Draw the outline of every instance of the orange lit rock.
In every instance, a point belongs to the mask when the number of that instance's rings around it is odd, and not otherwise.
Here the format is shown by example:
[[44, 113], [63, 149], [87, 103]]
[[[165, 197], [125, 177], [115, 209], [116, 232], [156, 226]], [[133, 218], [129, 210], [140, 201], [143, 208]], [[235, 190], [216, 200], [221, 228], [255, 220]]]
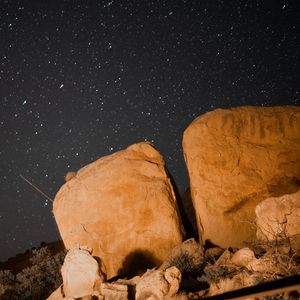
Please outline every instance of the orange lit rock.
[[99, 290], [101, 282], [105, 281], [104, 280], [104, 273], [102, 275], [97, 261], [92, 257], [88, 251], [84, 249], [74, 248], [69, 251], [66, 256], [61, 270], [63, 281], [63, 290], [66, 297], [78, 298], [93, 294], [95, 291]]
[[86, 166], [78, 171], [75, 176], [65, 183], [56, 195], [53, 207], [54, 215], [62, 238], [67, 249], [71, 249], [77, 245], [84, 245], [93, 249], [92, 255], [101, 258], [105, 266], [108, 279], [120, 273], [128, 273], [138, 266], [142, 268], [161, 264], [167, 256], [172, 248], [181, 243], [183, 238], [183, 231], [174, 193], [170, 180], [166, 173], [163, 157], [148, 143], [143, 142], [131, 146], [124, 150], [102, 158]]
[[128, 286], [124, 284], [121, 284], [117, 282], [112, 282], [114, 283], [102, 283], [101, 286], [101, 295], [103, 298], [98, 297], [98, 299], [113, 300], [128, 300]]
[[181, 274], [180, 270], [176, 267], [172, 266], [163, 271], [163, 270], [152, 269], [147, 271], [140, 279], [136, 286], [136, 290], [135, 299], [139, 300], [154, 299], [160, 300], [171, 299], [175, 299], [175, 296], [179, 289], [181, 281]]
[[256, 259], [255, 256], [254, 251], [249, 248], [244, 248], [240, 249], [232, 255], [231, 260], [232, 263], [237, 266], [242, 267], [246, 267], [249, 263], [250, 262]]
[[257, 231], [257, 238], [260, 240], [273, 241], [277, 241], [289, 239], [289, 244], [294, 251], [299, 251], [300, 247], [300, 190], [299, 192], [278, 197], [272, 197], [265, 200], [255, 207]]
[[272, 196], [280, 196], [298, 191], [300, 179], [300, 107], [294, 106], [283, 106], [281, 107], [243, 107], [231, 109], [218, 109], [197, 118], [184, 132], [183, 145], [185, 158], [189, 174], [192, 200], [196, 211], [197, 225], [202, 238], [224, 248], [231, 247], [242, 247], [244, 241], [251, 241], [255, 239], [256, 231], [254, 224], [255, 215], [254, 210], [257, 204], [263, 200]]

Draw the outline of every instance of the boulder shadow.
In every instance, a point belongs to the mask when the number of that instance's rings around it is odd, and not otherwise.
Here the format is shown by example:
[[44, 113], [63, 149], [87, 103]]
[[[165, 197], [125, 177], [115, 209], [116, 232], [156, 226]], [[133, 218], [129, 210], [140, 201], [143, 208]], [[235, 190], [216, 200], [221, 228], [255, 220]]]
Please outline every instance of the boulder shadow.
[[126, 275], [126, 277], [129, 277], [143, 274], [147, 269], [150, 269], [155, 267], [156, 266], [158, 261], [150, 251], [146, 250], [136, 250], [127, 255], [124, 260], [122, 264], [122, 266], [118, 271], [118, 276]]
[[183, 227], [184, 227], [186, 235], [185, 239], [194, 238], [198, 241], [199, 237], [197, 229], [195, 211], [192, 202], [190, 194], [190, 189], [188, 188], [182, 197], [180, 194], [178, 188], [174, 179], [168, 169], [165, 170], [167, 174], [170, 179], [175, 195]]

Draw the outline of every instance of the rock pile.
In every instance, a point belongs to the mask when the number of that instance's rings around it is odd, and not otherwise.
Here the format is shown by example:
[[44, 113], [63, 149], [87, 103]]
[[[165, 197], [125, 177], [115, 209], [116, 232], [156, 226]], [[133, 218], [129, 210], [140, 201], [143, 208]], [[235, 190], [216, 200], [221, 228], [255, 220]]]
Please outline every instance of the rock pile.
[[[72, 299], [140, 299], [200, 299], [205, 295], [213, 295], [246, 286], [299, 273], [300, 267], [295, 258], [300, 256], [300, 190], [300, 107], [289, 106], [268, 108], [246, 107], [231, 109], [219, 109], [199, 117], [185, 131], [183, 141], [184, 154], [190, 178], [190, 188], [200, 240], [200, 244], [192, 239], [184, 242], [184, 231], [174, 192], [161, 155], [149, 143], [140, 143], [101, 159], [67, 176], [67, 181], [55, 198], [53, 212], [66, 247], [69, 251], [62, 269], [63, 285], [48, 298], [49, 300]], [[218, 247], [209, 248], [211, 244]], [[189, 290], [192, 281], [194, 286]]]
[[[290, 258], [293, 257], [283, 252], [276, 246], [270, 247], [266, 244], [262, 244], [259, 250], [263, 250], [264, 254], [252, 245], [254, 249], [246, 248], [242, 248], [233, 252], [227, 248], [218, 259], [217, 255], [213, 260], [208, 260], [204, 269], [202, 277], [198, 280], [208, 283], [209, 287], [205, 292], [201, 290], [201, 295], [211, 296], [259, 284], [266, 281], [270, 281], [293, 275], [299, 274], [300, 270], [300, 263]], [[287, 293], [283, 293], [275, 298], [273, 299], [298, 299], [297, 297], [300, 297], [300, 293], [296, 293], [296, 297], [297, 298], [289, 298]], [[246, 299], [253, 300], [258, 299], [255, 297]]]
[[74, 248], [69, 251], [62, 267], [63, 283], [47, 300], [79, 299], [122, 300], [126, 300], [130, 299], [130, 290], [133, 290], [133, 299], [141, 300], [152, 299], [177, 299], [179, 289], [181, 283], [182, 275], [192, 271], [201, 271], [204, 263], [203, 247], [193, 239], [190, 239], [175, 247], [166, 260], [160, 267], [149, 270], [141, 276], [136, 276], [130, 280], [122, 279], [112, 282], [105, 282], [106, 274], [102, 273], [95, 259], [86, 248]]

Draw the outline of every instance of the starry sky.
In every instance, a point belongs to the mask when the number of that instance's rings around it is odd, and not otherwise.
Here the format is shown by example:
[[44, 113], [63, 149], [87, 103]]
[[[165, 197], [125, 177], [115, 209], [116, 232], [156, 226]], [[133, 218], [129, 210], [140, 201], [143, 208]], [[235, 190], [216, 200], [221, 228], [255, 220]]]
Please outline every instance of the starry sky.
[[230, 107], [244, 105], [267, 105], [299, 104], [299, 83], [296, 75], [299, 70], [299, 40], [296, 34], [299, 21], [299, 1], [272, 1], [242, 0], [238, 1], [192, 0], [148, 0], [117, 1], [113, 0], [82, 1], [58, 0], [1, 0], [0, 11], [0, 97], [1, 101], [0, 120], [0, 189], [0, 261], [38, 245], [43, 241], [49, 242], [60, 239], [52, 213], [52, 203], [21, 178], [20, 173], [52, 199], [63, 183], [66, 172], [76, 170], [99, 158], [141, 141], [149, 141], [163, 154], [168, 168], [181, 193], [188, 187], [188, 178], [183, 159], [181, 142], [183, 132], [195, 117], [219, 107]]

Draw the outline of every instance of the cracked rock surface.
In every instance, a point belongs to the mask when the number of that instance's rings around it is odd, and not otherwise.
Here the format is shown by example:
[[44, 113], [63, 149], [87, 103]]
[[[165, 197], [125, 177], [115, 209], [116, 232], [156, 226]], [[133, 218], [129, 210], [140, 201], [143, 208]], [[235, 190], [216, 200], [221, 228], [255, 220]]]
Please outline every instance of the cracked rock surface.
[[254, 241], [257, 233], [254, 224], [256, 205], [265, 199], [271, 197], [276, 197], [297, 192], [300, 184], [300, 106], [283, 106], [281, 107], [242, 107], [230, 109], [220, 109], [204, 114], [193, 121], [184, 133], [183, 143], [184, 153], [190, 179], [191, 195], [196, 213], [198, 230], [204, 241], [207, 240], [223, 248], [232, 247], [242, 247], [244, 242]]
[[120, 274], [126, 274], [134, 271], [135, 267], [147, 268], [162, 264], [172, 248], [181, 243], [184, 235], [173, 188], [167, 174], [162, 156], [148, 143], [144, 142], [130, 146], [126, 149], [100, 159], [82, 168], [68, 181], [62, 186], [55, 198], [53, 210], [60, 234], [67, 249], [71, 249], [79, 244], [93, 249], [92, 256], [101, 258], [106, 268], [104, 271], [108, 279]]
[[299, 192], [278, 197], [271, 197], [258, 204], [255, 210], [256, 215], [257, 235], [258, 240], [273, 241], [285, 240], [288, 239], [293, 252], [299, 251], [300, 245], [300, 190]]
[[69, 251], [66, 256], [61, 271], [64, 284], [63, 286], [63, 290], [65, 297], [69, 297], [78, 298], [88, 295], [93, 294], [95, 288], [99, 287], [104, 280], [105, 276], [100, 272], [98, 263], [90, 254], [87, 250], [83, 249], [74, 248]]

